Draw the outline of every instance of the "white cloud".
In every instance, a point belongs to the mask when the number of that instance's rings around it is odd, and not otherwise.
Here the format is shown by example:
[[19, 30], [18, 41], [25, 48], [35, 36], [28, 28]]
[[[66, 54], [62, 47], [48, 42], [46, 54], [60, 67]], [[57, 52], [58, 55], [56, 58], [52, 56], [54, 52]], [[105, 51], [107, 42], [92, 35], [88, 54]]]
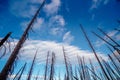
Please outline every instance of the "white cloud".
[[[41, 28], [44, 23], [44, 18], [37, 18], [33, 25], [32, 29], [35, 29], [36, 30], [40, 28], [40, 26]], [[27, 28], [24, 27], [27, 27], [30, 21], [23, 21], [23, 23], [22, 21], [20, 25], [22, 26], [23, 30]]]
[[37, 20], [34, 24], [33, 28], [36, 29], [40, 28], [44, 22], [44, 19], [42, 18], [37, 18]]
[[64, 30], [64, 28], [58, 27], [57, 28], [53, 28], [50, 30], [50, 34], [57, 36], [61, 36], [63, 34]]
[[49, 26], [51, 27], [55, 26], [56, 27], [61, 27], [65, 26], [65, 21], [63, 17], [64, 16], [58, 15], [54, 15], [56, 16], [52, 16], [49, 20]]
[[[36, 49], [39, 48], [37, 59], [38, 59], [38, 62], [42, 60], [43, 61], [45, 61], [46, 57], [48, 51], [53, 52], [54, 52], [56, 56], [56, 60], [58, 63], [62, 63], [64, 62], [63, 55], [62, 46], [64, 46], [66, 54], [67, 56], [68, 54], [69, 60], [69, 61], [73, 63], [75, 60], [76, 62], [76, 56], [78, 55], [82, 57], [83, 56], [84, 56], [86, 60], [90, 58], [93, 60], [95, 59], [94, 54], [92, 52], [84, 50], [79, 49], [78, 47], [62, 43], [57, 43], [53, 41], [46, 41], [34, 40], [30, 40], [32, 41], [27, 41], [23, 49], [24, 49], [24, 56], [26, 56], [26, 59], [33, 59], [32, 57], [35, 55], [32, 53], [35, 53]], [[102, 54], [98, 54], [101, 55], [105, 60], [106, 58], [106, 56]]]
[[[59, 36], [59, 37], [63, 35], [64, 31], [67, 29], [64, 27], [66, 23], [65, 23], [65, 20], [64, 19], [63, 16], [60, 15], [56, 15], [49, 18], [49, 21], [46, 21], [45, 18], [37, 18], [37, 20], [35, 22], [33, 26], [33, 29], [35, 29], [35, 30], [38, 29], [42, 27], [42, 28], [45, 27], [44, 29], [49, 30], [49, 32], [48, 33], [54, 36]], [[21, 25], [23, 27], [23, 31], [25, 29], [25, 27], [27, 27], [28, 24], [29, 24], [30, 21], [24, 21], [21, 23]], [[45, 26], [45, 25], [47, 25]], [[46, 27], [46, 26], [48, 26]]]
[[38, 7], [38, 3], [39, 4], [44, 0], [11, 0], [10, 3], [10, 12], [16, 16], [19, 17], [28, 18], [32, 17], [35, 13]]
[[[44, 0], [11, 0], [10, 3], [10, 12], [17, 17], [21, 17], [22, 18], [26, 20], [24, 20], [19, 24], [21, 25], [23, 30], [25, 29], [26, 26], [27, 28], [28, 23], [29, 25], [30, 20], [35, 14], [39, 6], [43, 1]], [[38, 29], [40, 27], [42, 27], [40, 26], [44, 23], [44, 19], [42, 18], [37, 18], [37, 21], [35, 23], [33, 28], [36, 29]]]
[[[33, 40], [27, 40], [20, 52], [20, 55], [19, 59], [23, 60], [27, 60], [28, 62], [32, 60], [37, 49], [38, 49], [37, 58], [36, 63], [39, 64], [44, 64], [46, 59], [47, 54], [48, 50], [50, 52], [50, 56], [52, 52], [54, 52], [56, 56], [56, 63], [60, 63], [57, 65], [60, 65], [64, 63], [63, 52], [63, 51], [62, 47], [64, 46], [65, 51], [68, 58], [71, 63], [74, 64], [74, 62], [78, 61], [77, 60], [77, 55], [81, 57], [83, 57], [83, 55], [86, 60], [88, 63], [89, 58], [93, 60], [93, 62], [96, 62], [94, 55], [92, 52], [85, 50], [83, 50], [75, 46], [67, 44], [61, 43], [57, 43], [53, 41], [49, 41]], [[107, 60], [107, 57], [103, 54], [97, 53], [97, 54], [106, 60]], [[13, 46], [12, 44], [11, 47]], [[12, 41], [11, 43], [13, 43]]]
[[61, 36], [65, 30], [65, 26], [64, 28], [65, 24], [66, 24], [64, 19], [63, 16], [59, 15], [54, 15], [56, 16], [52, 16], [49, 20], [48, 24], [50, 28], [50, 32], [49, 33], [56, 36], [57, 34], [57, 36]]
[[74, 36], [72, 36], [70, 31], [68, 31], [68, 33], [67, 31], [63, 37], [63, 42], [68, 43], [66, 44], [70, 44], [74, 39]]
[[54, 14], [58, 12], [59, 8], [61, 5], [61, 1], [59, 0], [51, 0], [51, 3], [45, 5], [44, 10], [48, 16], [49, 15]]
[[74, 37], [72, 36], [70, 31], [69, 31], [65, 33], [63, 37], [63, 42], [68, 43], [66, 44], [70, 44], [74, 39]]
[[48, 25], [50, 29], [50, 32], [48, 32], [54, 36], [56, 36], [56, 35], [60, 37], [63, 33], [65, 30], [64, 26], [65, 26], [66, 23], [64, 17], [62, 15], [58, 15], [57, 12], [59, 11], [61, 4], [61, 0], [51, 0], [51, 2], [45, 5], [44, 8], [44, 12], [45, 12], [48, 17], [49, 15]]
[[[61, 15], [56, 14], [59, 10], [61, 5], [61, 1], [59, 0], [51, 0], [51, 1], [48, 5], [47, 2], [44, 6], [44, 8], [43, 8], [47, 16], [49, 13], [48, 21], [44, 19], [46, 19], [46, 17], [44, 18], [37, 18], [37, 20], [34, 24], [33, 26], [35, 26], [32, 28], [37, 29], [41, 27], [41, 26], [45, 26], [46, 28], [46, 25], [50, 27], [48, 28], [50, 32], [49, 33], [53, 35], [60, 35], [64, 34], [61, 32], [64, 32], [65, 28], [60, 28], [63, 27], [64, 27], [66, 23], [64, 17]], [[11, 13], [18, 17], [25, 18], [25, 20], [19, 24], [21, 25], [23, 30], [26, 28], [29, 23], [31, 18], [33, 17], [41, 2], [42, 4], [43, 0], [14, 0], [16, 1], [12, 0], [10, 2], [10, 9]]]

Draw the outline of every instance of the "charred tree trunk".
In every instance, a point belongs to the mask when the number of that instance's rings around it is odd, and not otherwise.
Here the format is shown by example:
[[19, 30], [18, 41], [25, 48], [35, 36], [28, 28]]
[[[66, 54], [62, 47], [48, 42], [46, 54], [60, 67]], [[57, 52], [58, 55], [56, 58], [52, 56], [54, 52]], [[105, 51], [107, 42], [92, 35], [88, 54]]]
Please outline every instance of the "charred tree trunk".
[[9, 73], [10, 72], [11, 72], [12, 67], [17, 56], [19, 52], [25, 41], [27, 37], [27, 35], [30, 29], [31, 29], [34, 22], [37, 17], [37, 16], [39, 13], [45, 2], [45, 0], [44, 1], [35, 14], [35, 15], [31, 21], [23, 34], [21, 38], [17, 44], [15, 48], [9, 58], [7, 62], [2, 70], [0, 74], [0, 80], [6, 80]]

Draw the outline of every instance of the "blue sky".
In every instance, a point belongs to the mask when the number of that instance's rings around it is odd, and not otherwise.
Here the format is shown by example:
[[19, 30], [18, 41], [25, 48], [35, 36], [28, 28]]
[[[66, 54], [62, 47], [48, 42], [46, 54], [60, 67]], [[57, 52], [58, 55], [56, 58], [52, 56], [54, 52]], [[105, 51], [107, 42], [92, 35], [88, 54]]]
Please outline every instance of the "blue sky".
[[[90, 31], [94, 31], [99, 34], [104, 38], [106, 38], [105, 36], [100, 33], [97, 29], [97, 27], [99, 27], [106, 31], [108, 35], [112, 37], [117, 41], [119, 42], [120, 38], [120, 36], [118, 32], [113, 29], [116, 28], [120, 28], [118, 23], [117, 22], [118, 19], [120, 19], [120, 1], [114, 0], [46, 0], [46, 3], [36, 21], [34, 24], [33, 28], [34, 32], [31, 31], [29, 35], [29, 40], [31, 41], [27, 41], [23, 50], [31, 50], [29, 51], [24, 53], [24, 55], [28, 56], [27, 58], [33, 59], [31, 58], [34, 54], [30, 53], [29, 57], [28, 54], [31, 51], [35, 52], [35, 48], [38, 47], [43, 48], [39, 51], [44, 51], [39, 54], [45, 54], [48, 50], [53, 51], [59, 54], [62, 51], [60, 47], [64, 45], [68, 51], [69, 53], [71, 49], [71, 54], [74, 55], [74, 53], [85, 53], [81, 55], [88, 57], [89, 55], [93, 56], [93, 55], [80, 29], [79, 24], [82, 24], [91, 40], [98, 52], [98, 53], [102, 53], [107, 54], [108, 51], [105, 51], [105, 43], [96, 37]], [[33, 16], [35, 12], [38, 8], [42, 1], [43, 0], [0, 0], [0, 20], [1, 18], [0, 25], [0, 38], [3, 38], [9, 31], [13, 32], [12, 37], [16, 39], [16, 42], [18, 40], [27, 26], [27, 25]], [[61, 61], [61, 58], [57, 61]], [[52, 47], [56, 47], [55, 49]], [[4, 62], [3, 65], [1, 66], [4, 66]], [[102, 55], [102, 56], [106, 57], [103, 55]]]
[[[45, 4], [49, 6], [48, 7], [44, 8], [42, 12], [40, 13], [39, 20], [36, 24], [37, 24], [36, 33], [40, 35], [36, 37], [34, 37], [36, 34], [30, 37], [31, 38], [36, 39], [49, 40], [53, 40], [59, 42], [63, 42], [63, 37], [65, 34], [65, 33], [69, 32], [70, 35], [74, 37], [74, 41], [73, 39], [70, 43], [74, 45], [78, 46], [80, 46], [76, 44], [80, 44], [79, 41], [81, 41], [80, 36], [81, 38], [81, 33], [79, 27], [80, 22], [85, 27], [87, 31], [96, 31], [97, 26], [98, 27], [102, 27], [105, 31], [113, 30], [116, 27], [118, 27], [117, 21], [115, 20], [119, 19], [120, 15], [120, 3], [115, 0], [93, 0], [87, 1], [81, 0], [77, 1], [67, 0], [58, 0], [58, 2], [53, 0], [52, 2], [48, 0]], [[36, 0], [30, 1], [26, 0], [18, 1], [20, 0], [13, 1], [15, 0], [4, 0], [6, 1], [1, 1], [0, 8], [1, 12], [0, 17], [2, 21], [0, 22], [1, 30], [1, 37], [3, 37], [8, 31], [12, 31], [13, 33], [13, 35], [12, 36], [16, 38], [20, 38], [20, 37], [26, 26], [26, 25], [30, 20], [34, 14], [36, 9], [37, 9], [39, 3], [37, 2], [40, 2]], [[55, 23], [55, 20], [59, 20], [57, 21]], [[55, 6], [51, 6], [52, 4]], [[51, 8], [48, 8], [50, 6]], [[51, 9], [52, 9], [54, 10], [52, 11]], [[39, 31], [39, 32], [37, 31], [38, 29]], [[58, 34], [57, 36], [55, 35]], [[54, 27], [53, 25], [54, 23]]]

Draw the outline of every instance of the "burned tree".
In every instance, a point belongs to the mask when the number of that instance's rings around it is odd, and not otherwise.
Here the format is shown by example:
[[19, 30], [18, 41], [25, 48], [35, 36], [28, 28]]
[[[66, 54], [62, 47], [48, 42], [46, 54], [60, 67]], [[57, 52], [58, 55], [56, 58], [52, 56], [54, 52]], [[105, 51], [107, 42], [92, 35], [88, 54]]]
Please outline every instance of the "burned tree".
[[44, 0], [42, 4], [41, 4], [39, 8], [35, 14], [33, 18], [24, 32], [22, 36], [18, 42], [15, 48], [9, 58], [7, 62], [2, 70], [0, 74], [0, 80], [6, 80], [9, 73], [10, 72], [12, 71], [12, 68], [16, 58], [21, 48], [26, 40], [28, 36], [28, 33], [32, 27], [32, 26], [34, 23], [41, 9], [44, 5], [45, 4], [45, 0]]

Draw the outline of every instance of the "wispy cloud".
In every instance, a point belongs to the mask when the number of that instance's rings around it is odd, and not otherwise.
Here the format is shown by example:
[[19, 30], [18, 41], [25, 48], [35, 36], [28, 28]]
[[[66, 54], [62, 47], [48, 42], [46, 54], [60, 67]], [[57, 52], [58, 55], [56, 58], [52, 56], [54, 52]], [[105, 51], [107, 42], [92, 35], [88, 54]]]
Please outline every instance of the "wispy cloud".
[[39, 4], [44, 0], [14, 0], [16, 1], [12, 0], [10, 2], [10, 12], [16, 16], [19, 17], [27, 18], [31, 18], [34, 14], [36, 11], [38, 4]]
[[35, 23], [33, 28], [36, 29], [40, 28], [44, 22], [44, 18], [37, 18], [37, 21]]
[[65, 26], [64, 28], [65, 24], [66, 24], [64, 19], [63, 16], [59, 15], [54, 15], [56, 16], [53, 16], [50, 18], [48, 24], [49, 22], [48, 26], [50, 27], [50, 32], [49, 33], [55, 36], [61, 36], [65, 30]]
[[[93, 60], [95, 59], [94, 54], [92, 52], [84, 50], [82, 50], [79, 48], [75, 46], [70, 45], [62, 43], [57, 43], [53, 41], [47, 41], [33, 40], [29, 40], [31, 41], [27, 41], [22, 50], [24, 50], [24, 53], [23, 51], [22, 56], [26, 56], [25, 59], [34, 59], [32, 58], [34, 54], [32, 53], [35, 53], [36, 48], [39, 48], [37, 59], [38, 63], [42, 61], [45, 61], [46, 57], [48, 51], [53, 52], [55, 53], [56, 57], [56, 61], [61, 64], [62, 63], [64, 62], [63, 55], [62, 45], [63, 46], [64, 46], [66, 54], [69, 58], [69, 60], [71, 63], [75, 63], [73, 62], [76, 61], [76, 56], [78, 55], [82, 57], [83, 56], [84, 56], [86, 60], [90, 58]], [[101, 56], [106, 59], [106, 56], [102, 54], [100, 54], [98, 53], [99, 56]]]
[[74, 36], [72, 36], [70, 31], [69, 31], [65, 33], [63, 37], [63, 42], [68, 43], [66, 44], [70, 44], [74, 39]]
[[[40, 64], [44, 64], [45, 62], [48, 51], [49, 51], [51, 56], [52, 52], [54, 52], [56, 56], [56, 63], [60, 63], [56, 65], [60, 65], [64, 63], [63, 52], [63, 47], [62, 49], [63, 45], [66, 53], [66, 54], [69, 59], [69, 60], [73, 65], [75, 61], [76, 63], [77, 61], [77, 55], [81, 57], [84, 57], [88, 63], [89, 58], [93, 60], [93, 62], [96, 62], [95, 57], [93, 53], [87, 50], [83, 50], [75, 46], [68, 44], [62, 43], [58, 43], [54, 41], [50, 41], [34, 40], [27, 40], [22, 48], [19, 53], [20, 53], [18, 57], [19, 57], [19, 60], [27, 60], [27, 62], [29, 62], [33, 59], [34, 55], [34, 53], [35, 53], [37, 49], [39, 49], [37, 55], [37, 60], [36, 60], [37, 62], [35, 63]], [[99, 54], [101, 53], [97, 52], [98, 56], [102, 56], [102, 59], [103, 57], [106, 61], [107, 59], [107, 57], [103, 54]], [[14, 41], [16, 42], [11, 42], [11, 49], [15, 48], [14, 47], [14, 43], [16, 44], [17, 42], [17, 40]], [[11, 54], [9, 53], [9, 54], [5, 56], [7, 57]]]
[[61, 27], [56, 27], [58, 28], [51, 28], [50, 33], [51, 34], [55, 36], [59, 36], [58, 37], [63, 35], [63, 33], [65, 30], [65, 29]]
[[61, 5], [61, 0], [51, 0], [51, 2], [50, 3], [45, 5], [44, 9], [44, 13], [45, 12], [48, 17], [49, 15], [48, 25], [50, 29], [49, 31], [51, 31], [49, 33], [54, 36], [60, 37], [61, 36], [62, 36], [66, 28], [64, 27], [66, 24], [65, 20], [63, 16], [59, 14], [60, 15], [57, 14], [60, 9]]
[[51, 27], [55, 27], [53, 26], [58, 27], [64, 27], [65, 25], [65, 21], [63, 17], [64, 16], [58, 15], [54, 15], [56, 16], [52, 16], [49, 20], [49, 26]]
[[44, 10], [45, 11], [47, 15], [51, 15], [57, 13], [61, 5], [61, 1], [59, 0], [51, 0], [51, 3], [45, 5]]
[[[44, 26], [47, 28], [45, 29], [49, 29], [49, 34], [51, 34], [55, 36], [57, 36], [55, 35], [59, 36], [63, 35], [64, 30], [65, 32], [65, 27], [64, 27], [66, 23], [64, 18], [63, 16], [59, 14], [59, 16], [57, 13], [60, 9], [61, 4], [61, 0], [51, 0], [50, 3], [46, 3], [43, 9], [43, 10], [45, 14], [46, 15], [48, 16], [49, 14], [49, 17], [38, 17], [36, 22], [35, 22], [33, 26], [35, 26], [32, 28], [37, 29], [41, 27], [41, 26], [44, 27]], [[27, 26], [30, 21], [30, 20], [34, 15], [36, 11], [39, 6], [37, 6], [41, 3], [42, 3], [43, 0], [20, 0], [22, 1], [17, 0], [15, 1], [11, 0], [10, 3], [10, 9], [11, 13], [18, 17], [20, 17], [24, 19], [23, 22], [20, 23], [20, 26], [21, 24], [23, 30], [24, 30], [26, 26]], [[46, 27], [47, 25], [49, 28]]]
[[[38, 17], [34, 23], [34, 24], [32, 29], [36, 30], [42, 27], [42, 26], [45, 22], [44, 23], [44, 18], [42, 18]], [[21, 25], [23, 30], [25, 29], [26, 26], [27, 28], [27, 24], [28, 25], [30, 21], [28, 19], [27, 21], [23, 21], [23, 22], [19, 24]]]
[[[29, 23], [31, 18], [33, 17], [39, 6], [43, 1], [44, 0], [17, 0], [13, 1], [15, 0], [10, 0], [10, 8], [9, 8], [11, 13], [17, 17], [22, 18], [23, 21], [20, 22], [20, 25], [23, 27], [21, 27], [24, 31], [25, 28], [25, 26], [26, 28]], [[44, 22], [44, 18], [42, 18], [38, 17], [34, 24], [34, 27], [32, 28], [37, 29], [41, 27], [41, 26]]]
[[[16, 1], [12, 0], [10, 2], [10, 12], [16, 16], [19, 17], [20, 16], [21, 17], [28, 18], [33, 16], [36, 11], [36, 10], [43, 1], [44, 0], [14, 0]], [[50, 0], [52, 1], [48, 4], [46, 4], [45, 3], [44, 10], [47, 15], [51, 15], [57, 13], [58, 12], [61, 5], [61, 1], [59, 0]]]

